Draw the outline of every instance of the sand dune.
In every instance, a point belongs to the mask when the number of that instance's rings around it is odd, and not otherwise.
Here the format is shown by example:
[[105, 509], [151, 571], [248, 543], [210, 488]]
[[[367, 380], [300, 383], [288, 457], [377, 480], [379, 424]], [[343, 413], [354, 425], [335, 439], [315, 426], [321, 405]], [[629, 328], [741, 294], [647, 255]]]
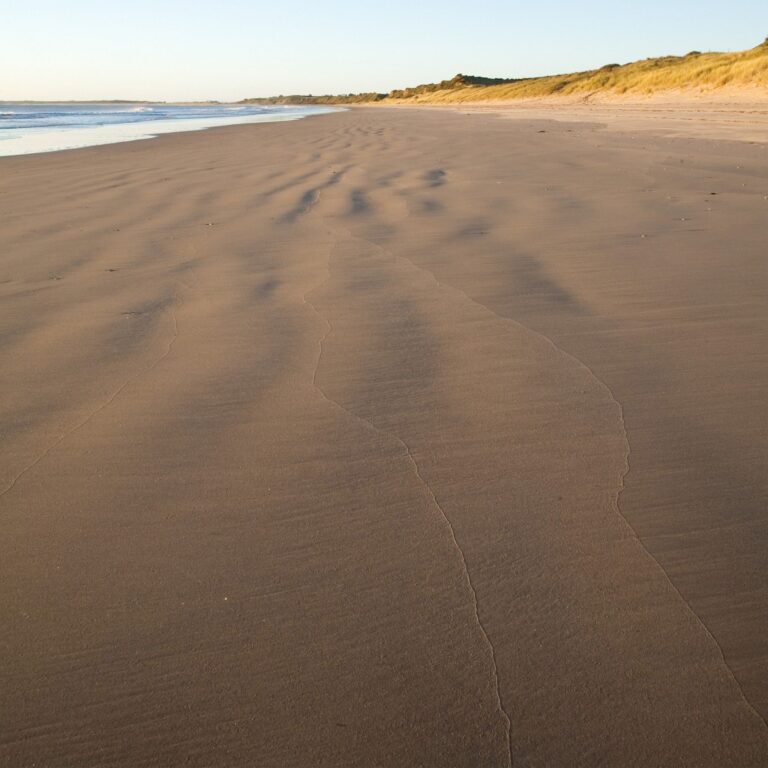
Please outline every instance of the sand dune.
[[768, 528], [764, 517], [768, 492], [768, 313], [765, 256], [768, 168], [764, 130], [735, 108], [714, 121], [605, 109], [600, 114], [368, 108], [289, 123], [226, 128], [135, 143], [0, 160], [0, 391], [1, 637], [0, 764], [12, 766], [736, 766], [768, 765]]

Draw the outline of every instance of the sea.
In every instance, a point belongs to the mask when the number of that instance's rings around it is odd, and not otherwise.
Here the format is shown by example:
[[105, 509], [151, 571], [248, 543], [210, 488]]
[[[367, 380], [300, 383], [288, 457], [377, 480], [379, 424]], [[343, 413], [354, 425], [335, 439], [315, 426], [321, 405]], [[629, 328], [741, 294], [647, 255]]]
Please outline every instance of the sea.
[[324, 107], [279, 105], [275, 106], [207, 104], [203, 105], [176, 105], [133, 103], [18, 103], [0, 102], [0, 156], [36, 153], [152, 138], [161, 134], [198, 130], [227, 125], [295, 120], [336, 110]]

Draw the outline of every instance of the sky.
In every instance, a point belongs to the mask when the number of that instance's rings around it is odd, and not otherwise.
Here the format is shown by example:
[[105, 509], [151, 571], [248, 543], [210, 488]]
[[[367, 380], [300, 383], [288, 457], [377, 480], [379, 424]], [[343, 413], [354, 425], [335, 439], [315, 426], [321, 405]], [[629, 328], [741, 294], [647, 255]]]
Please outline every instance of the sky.
[[519, 77], [575, 71], [665, 54], [684, 54], [691, 50], [739, 50], [753, 47], [768, 37], [768, 0], [527, 0], [475, 0], [471, 2], [424, 0], [291, 0], [131, 0], [0, 0], [0, 100], [132, 99], [137, 100], [229, 100], [280, 94], [379, 91], [447, 79], [458, 73], [496, 77]]

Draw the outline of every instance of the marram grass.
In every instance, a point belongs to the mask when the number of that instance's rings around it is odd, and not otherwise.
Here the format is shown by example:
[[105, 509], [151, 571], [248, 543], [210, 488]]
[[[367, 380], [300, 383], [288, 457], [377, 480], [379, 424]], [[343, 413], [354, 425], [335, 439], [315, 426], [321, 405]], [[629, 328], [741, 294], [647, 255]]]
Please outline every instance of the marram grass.
[[608, 65], [599, 69], [584, 72], [519, 80], [511, 83], [482, 87], [471, 86], [434, 92], [415, 97], [410, 100], [429, 103], [508, 100], [554, 96], [584, 96], [600, 94], [617, 94], [653, 95], [660, 92], [686, 89], [701, 90], [714, 90], [728, 86], [768, 88], [768, 41], [748, 51], [730, 53], [705, 53], [693, 52], [681, 57], [671, 56], [644, 60], [622, 65]]
[[610, 64], [594, 70], [569, 74], [523, 79], [496, 79], [458, 75], [449, 80], [383, 93], [368, 93], [337, 95], [297, 95], [243, 100], [245, 103], [343, 104], [378, 103], [449, 103], [516, 100], [529, 98], [610, 96], [626, 94], [648, 96], [665, 92], [683, 90], [690, 91], [713, 92], [726, 87], [768, 89], [768, 38], [763, 44], [746, 51], [727, 53], [702, 53], [694, 51], [684, 56], [670, 56], [648, 59], [623, 65]]

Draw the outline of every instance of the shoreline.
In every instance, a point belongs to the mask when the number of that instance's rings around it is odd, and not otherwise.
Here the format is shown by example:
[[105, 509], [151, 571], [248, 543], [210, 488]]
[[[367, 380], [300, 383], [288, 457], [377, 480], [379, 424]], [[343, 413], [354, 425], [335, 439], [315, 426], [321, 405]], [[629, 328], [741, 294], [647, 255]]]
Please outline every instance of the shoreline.
[[[266, 114], [219, 116], [212, 115], [193, 118], [160, 118], [156, 120], [116, 122], [91, 126], [79, 125], [47, 129], [34, 127], [19, 135], [12, 134], [20, 128], [7, 128], [0, 139], [0, 158], [65, 151], [72, 149], [154, 139], [167, 134], [196, 132], [221, 127], [278, 122], [287, 122], [339, 111], [336, 107], [285, 106]], [[111, 102], [107, 103], [85, 102], [72, 102], [61, 106], [81, 105], [94, 106], [134, 104], [133, 102]], [[8, 102], [5, 106], [31, 106], [20, 102]], [[193, 106], [162, 103], [163, 107]], [[137, 102], [136, 106], [152, 106]]]

